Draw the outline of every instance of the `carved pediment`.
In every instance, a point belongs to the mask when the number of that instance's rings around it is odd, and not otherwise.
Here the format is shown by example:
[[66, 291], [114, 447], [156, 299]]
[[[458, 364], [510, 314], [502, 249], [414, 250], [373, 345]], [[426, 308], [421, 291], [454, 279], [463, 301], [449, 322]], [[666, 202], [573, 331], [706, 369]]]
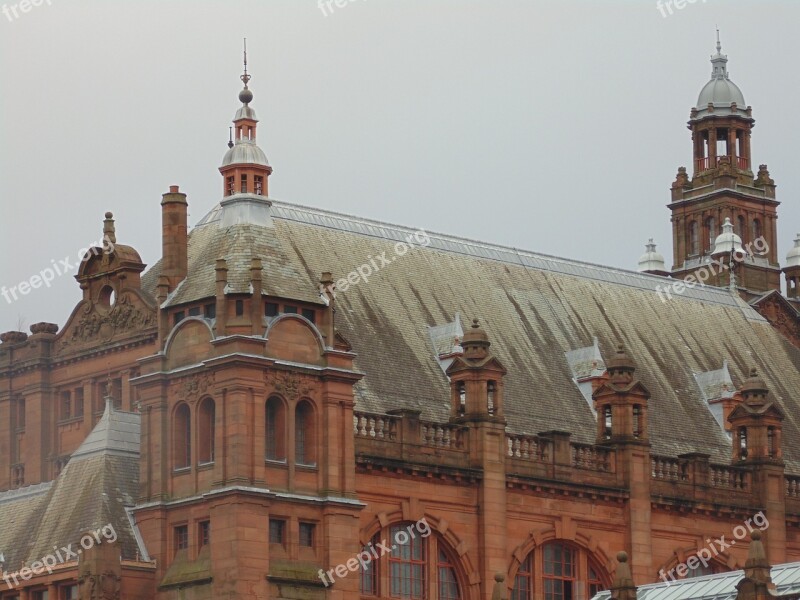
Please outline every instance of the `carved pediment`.
[[152, 307], [134, 290], [125, 290], [113, 305], [105, 306], [101, 303], [90, 300], [83, 300], [76, 308], [56, 343], [56, 353], [83, 349], [94, 345], [105, 344], [131, 337], [155, 328], [157, 324], [157, 310]]

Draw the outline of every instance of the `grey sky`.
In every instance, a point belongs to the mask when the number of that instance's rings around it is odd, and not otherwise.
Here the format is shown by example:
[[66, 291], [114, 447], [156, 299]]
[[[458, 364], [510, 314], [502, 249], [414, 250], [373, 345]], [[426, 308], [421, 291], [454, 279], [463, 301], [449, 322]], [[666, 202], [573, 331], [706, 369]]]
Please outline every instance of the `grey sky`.
[[[325, 17], [314, 0], [51, 0], [12, 20], [0, 13], [1, 116], [0, 196], [2, 203], [0, 286], [13, 286], [82, 248], [101, 237], [104, 211], [115, 212], [118, 242], [135, 246], [149, 265], [160, 257], [160, 197], [173, 183], [189, 194], [191, 224], [197, 221], [220, 199], [222, 187], [218, 171], [241, 86], [241, 38], [247, 35], [255, 106], [260, 119], [259, 141], [275, 170], [270, 180], [270, 195], [281, 200], [633, 270], [647, 238], [653, 236], [671, 265], [669, 187], [679, 165], [690, 166], [689, 111], [710, 74], [715, 24], [720, 26], [731, 79], [741, 87], [757, 122], [753, 137], [753, 163], [767, 163], [778, 186], [782, 258], [800, 227], [800, 171], [797, 167], [800, 90], [796, 31], [800, 18], [800, 2], [699, 0], [663, 18], [654, 0], [619, 1], [447, 0], [354, 0]], [[74, 278], [66, 276], [10, 305], [0, 296], [0, 332], [42, 321], [63, 323], [81, 296]]]

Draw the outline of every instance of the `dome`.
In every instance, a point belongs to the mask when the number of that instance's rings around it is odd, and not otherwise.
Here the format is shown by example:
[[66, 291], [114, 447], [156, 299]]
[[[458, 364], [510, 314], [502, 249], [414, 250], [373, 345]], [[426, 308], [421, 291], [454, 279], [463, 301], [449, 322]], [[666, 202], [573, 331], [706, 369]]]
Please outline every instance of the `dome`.
[[735, 252], [743, 254], [746, 253], [742, 246], [742, 241], [739, 235], [734, 233], [732, 224], [730, 218], [726, 217], [723, 227], [723, 231], [715, 240], [713, 254]]
[[223, 160], [222, 167], [225, 167], [236, 164], [251, 164], [269, 167], [269, 163], [265, 154], [253, 140], [245, 139], [239, 139], [226, 153]]
[[798, 233], [794, 242], [794, 247], [787, 253], [786, 260], [786, 267], [793, 267], [800, 266], [800, 233]]
[[[698, 110], [707, 109], [709, 102], [715, 106], [715, 114], [719, 113], [718, 108], [730, 108], [731, 103], [736, 103], [738, 108], [746, 109], [746, 103], [743, 94], [738, 86], [729, 79], [720, 79], [711, 79], [703, 88], [698, 98], [697, 106]], [[730, 111], [724, 114], [731, 114]]]
[[[721, 43], [717, 40], [717, 53], [711, 57], [712, 69], [711, 79], [702, 89], [698, 97], [696, 106], [692, 113], [692, 120], [698, 120], [708, 116], [740, 116], [750, 119], [751, 115], [741, 90], [735, 83], [730, 80], [727, 70], [727, 56], [721, 53]], [[713, 110], [709, 109], [710, 104]]]
[[663, 254], [662, 255], [656, 251], [656, 245], [651, 237], [646, 247], [646, 251], [640, 258], [638, 262], [638, 272], [659, 271], [665, 272], [666, 270]]

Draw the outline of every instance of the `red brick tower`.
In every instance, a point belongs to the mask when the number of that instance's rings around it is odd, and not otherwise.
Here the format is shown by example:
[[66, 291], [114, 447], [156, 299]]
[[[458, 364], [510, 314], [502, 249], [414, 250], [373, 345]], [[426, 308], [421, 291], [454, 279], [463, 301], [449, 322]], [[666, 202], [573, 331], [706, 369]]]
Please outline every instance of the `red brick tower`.
[[[727, 56], [721, 53], [721, 45], [718, 38], [716, 54], [711, 57], [712, 69], [711, 79], [702, 89], [696, 106], [692, 109], [688, 127], [692, 131], [693, 151], [693, 177], [689, 177], [685, 168], [681, 167], [672, 188], [672, 200], [669, 206], [672, 213], [674, 262], [672, 272], [674, 277], [700, 276], [704, 283], [725, 287], [732, 285], [730, 268], [708, 267], [712, 260], [720, 260], [727, 265], [734, 263], [734, 284], [747, 299], [771, 290], [780, 290], [781, 273], [777, 255], [777, 202], [775, 198], [775, 185], [765, 165], [760, 165], [754, 178], [751, 150], [751, 132], [755, 122], [740, 89], [730, 80], [727, 70]], [[719, 239], [724, 234], [723, 225], [730, 220], [732, 235]]]

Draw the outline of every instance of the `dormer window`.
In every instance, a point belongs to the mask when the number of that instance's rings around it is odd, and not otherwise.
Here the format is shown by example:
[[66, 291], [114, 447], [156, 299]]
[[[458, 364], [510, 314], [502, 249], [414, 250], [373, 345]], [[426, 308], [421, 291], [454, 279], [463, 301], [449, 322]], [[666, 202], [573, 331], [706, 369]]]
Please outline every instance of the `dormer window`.
[[489, 381], [487, 384], [487, 410], [490, 415], [493, 415], [495, 411], [495, 401], [496, 383], [493, 381]]

